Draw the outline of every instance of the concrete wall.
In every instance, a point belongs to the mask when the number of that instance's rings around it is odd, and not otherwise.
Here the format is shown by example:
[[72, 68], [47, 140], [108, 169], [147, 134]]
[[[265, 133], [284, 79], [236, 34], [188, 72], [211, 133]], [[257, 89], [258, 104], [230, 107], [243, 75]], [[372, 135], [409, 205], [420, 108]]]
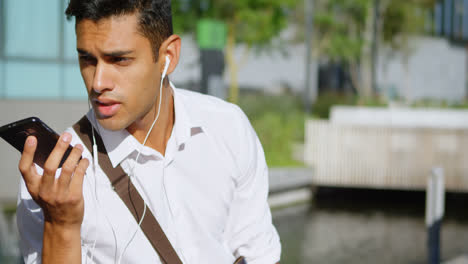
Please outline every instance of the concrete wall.
[[467, 71], [467, 56], [465, 48], [451, 45], [450, 42], [444, 39], [428, 37], [410, 38], [409, 45], [409, 52], [406, 54], [402, 52], [389, 52], [389, 50], [382, 47], [379, 58], [378, 69], [378, 85], [382, 93], [391, 96], [398, 96], [411, 101], [423, 99], [434, 99], [438, 100], [443, 99], [449, 101], [459, 101], [464, 99], [467, 95], [466, 89]]
[[394, 107], [365, 107], [343, 106], [336, 106], [331, 109], [330, 118], [330, 122], [334, 124], [370, 126], [388, 127], [427, 128], [458, 129], [468, 129], [468, 110], [456, 109], [420, 108]]
[[305, 163], [314, 168], [313, 183], [318, 185], [391, 189], [425, 189], [427, 179], [433, 167], [442, 167], [445, 171], [446, 189], [454, 191], [468, 191], [468, 133], [468, 129], [445, 129], [425, 128], [391, 127], [363, 125], [335, 124], [325, 121], [309, 120], [306, 124]]
[[[240, 64], [240, 68], [238, 74], [238, 80], [241, 87], [264, 89], [270, 92], [280, 92], [283, 87], [288, 87], [296, 92], [300, 92], [304, 89], [305, 77], [305, 53], [306, 55], [305, 45], [301, 44], [287, 45], [281, 50], [259, 52], [253, 49], [248, 52], [247, 59], [244, 64]], [[199, 59], [200, 54], [195, 42], [191, 36], [182, 36], [182, 47], [180, 61], [176, 70], [171, 77], [174, 83], [198, 83], [201, 77]], [[237, 62], [241, 63], [240, 59], [244, 56], [245, 48], [242, 44], [235, 48], [235, 57]], [[313, 62], [312, 67], [314, 73], [312, 76], [314, 84], [318, 83], [316, 77], [317, 63]], [[226, 65], [224, 77], [225, 84], [228, 85], [230, 78], [227, 65]], [[292, 33], [286, 32], [287, 35]], [[290, 36], [283, 36], [287, 38]]]
[[431, 169], [439, 166], [445, 169], [447, 189], [468, 191], [468, 167], [466, 163], [468, 156], [468, 110], [440, 109], [433, 108], [419, 109], [395, 107], [384, 108], [338, 106], [332, 108], [329, 122], [325, 121], [309, 121], [307, 125], [306, 144], [306, 159], [307, 163], [316, 167], [316, 181], [332, 184], [383, 188], [424, 189]]

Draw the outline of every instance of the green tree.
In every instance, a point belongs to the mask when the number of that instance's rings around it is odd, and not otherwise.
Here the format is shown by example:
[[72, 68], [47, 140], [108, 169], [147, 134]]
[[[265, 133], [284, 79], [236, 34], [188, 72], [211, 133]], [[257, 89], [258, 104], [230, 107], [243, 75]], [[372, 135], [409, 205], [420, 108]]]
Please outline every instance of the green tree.
[[404, 90], [408, 91], [411, 89], [409, 81], [409, 59], [412, 52], [414, 51], [416, 42], [410, 41], [412, 37], [423, 34], [425, 29], [425, 24], [432, 22], [427, 20], [428, 16], [427, 15], [434, 6], [435, 2], [434, 0], [413, 0], [409, 1], [405, 0], [386, 0], [382, 15], [380, 28], [382, 41], [390, 48], [385, 55], [385, 58], [394, 56], [394, 51], [399, 51], [403, 56], [403, 61], [405, 69], [403, 78], [405, 85]]
[[[227, 43], [225, 49], [225, 56], [229, 71], [230, 81], [229, 100], [236, 103], [238, 100], [238, 70], [246, 60], [250, 49], [255, 48], [271, 48], [271, 42], [288, 24], [289, 15], [299, 0], [196, 0], [192, 1], [188, 0], [172, 0], [173, 8], [174, 25], [175, 31], [179, 33], [190, 32], [194, 32], [196, 28], [196, 23], [199, 19], [208, 18], [223, 21], [227, 26]], [[234, 50], [237, 44], [245, 44], [245, 49], [244, 56], [237, 60], [234, 55]]]
[[[320, 59], [325, 58], [332, 61], [343, 62], [348, 65], [353, 85], [361, 97], [373, 96], [371, 79], [372, 59], [371, 48], [373, 31], [376, 21], [379, 34], [379, 42], [387, 44], [394, 50], [401, 50], [408, 54], [410, 50], [408, 44], [409, 37], [423, 32], [427, 10], [433, 6], [434, 0], [380, 0], [377, 20], [374, 16], [375, 0], [314, 0], [314, 41], [312, 45], [314, 57]], [[303, 6], [298, 6], [297, 13], [299, 27], [298, 34], [299, 39], [302, 39], [304, 21]]]

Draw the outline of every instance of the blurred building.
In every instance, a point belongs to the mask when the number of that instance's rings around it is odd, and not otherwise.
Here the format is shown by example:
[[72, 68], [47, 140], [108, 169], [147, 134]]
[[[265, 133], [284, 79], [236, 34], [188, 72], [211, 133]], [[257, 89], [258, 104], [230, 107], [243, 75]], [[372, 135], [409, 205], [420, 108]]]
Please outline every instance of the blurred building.
[[468, 40], [468, 0], [438, 0], [435, 5], [432, 17], [433, 19], [433, 26], [430, 30], [434, 32], [435, 35], [445, 37], [460, 45], [465, 45]]
[[[433, 14], [433, 25], [432, 30], [436, 36], [441, 36], [451, 41], [451, 43], [462, 48], [467, 49], [468, 35], [468, 0], [438, 0], [436, 3]], [[464, 76], [468, 76], [468, 70], [465, 68]], [[466, 63], [468, 66], [468, 59]]]

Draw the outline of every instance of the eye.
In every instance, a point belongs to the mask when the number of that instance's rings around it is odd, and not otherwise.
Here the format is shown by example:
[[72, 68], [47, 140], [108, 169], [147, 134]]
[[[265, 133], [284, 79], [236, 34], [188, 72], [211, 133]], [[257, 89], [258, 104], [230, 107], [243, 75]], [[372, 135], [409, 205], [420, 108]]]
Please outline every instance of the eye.
[[132, 60], [132, 58], [131, 57], [127, 57], [115, 56], [117, 57], [112, 57], [108, 58], [108, 62], [112, 63], [118, 66], [128, 66]]
[[116, 63], [120, 63], [129, 61], [129, 58], [125, 57], [114, 57], [110, 60], [112, 60], [112, 62]]
[[87, 55], [80, 55], [79, 58], [80, 62], [88, 64], [96, 64], [96, 59], [94, 57]]

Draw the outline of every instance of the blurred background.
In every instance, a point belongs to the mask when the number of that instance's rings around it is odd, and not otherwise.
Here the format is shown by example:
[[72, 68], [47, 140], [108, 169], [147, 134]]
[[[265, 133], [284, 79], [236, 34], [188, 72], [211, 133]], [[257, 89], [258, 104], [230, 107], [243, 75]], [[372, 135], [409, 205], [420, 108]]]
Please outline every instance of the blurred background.
[[[172, 0], [174, 29], [183, 39], [181, 61], [170, 79], [178, 87], [213, 95], [239, 105], [246, 112], [262, 143], [270, 170], [270, 199], [274, 221], [282, 239], [283, 251], [281, 263], [440, 263], [433, 258], [446, 263], [468, 263], [468, 194], [468, 55], [468, 0]], [[88, 111], [86, 91], [79, 72], [73, 20], [67, 21], [64, 12], [69, 0], [0, 0], [0, 126], [30, 116], [37, 116], [61, 133]], [[20, 263], [15, 216], [15, 210], [19, 176], [17, 166], [20, 154], [1, 139], [0, 144], [0, 167], [2, 172], [0, 188], [0, 263]], [[428, 194], [431, 189], [441, 190], [437, 200]], [[435, 229], [430, 217], [437, 214]], [[437, 175], [439, 181], [428, 181]], [[430, 209], [435, 202], [437, 210]]]

